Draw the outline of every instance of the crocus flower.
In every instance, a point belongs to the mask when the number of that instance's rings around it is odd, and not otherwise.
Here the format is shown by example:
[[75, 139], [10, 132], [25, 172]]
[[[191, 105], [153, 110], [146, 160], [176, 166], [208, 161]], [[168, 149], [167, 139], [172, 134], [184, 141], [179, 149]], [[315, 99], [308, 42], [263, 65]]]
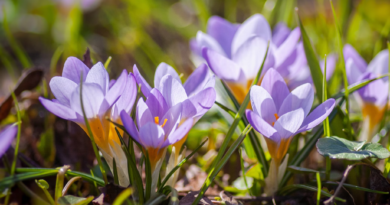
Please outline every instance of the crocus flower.
[[182, 140], [186, 135], [192, 126], [193, 122], [192, 117], [186, 120], [179, 125], [182, 120], [182, 112], [184, 103], [179, 102], [171, 107], [168, 106], [169, 102], [165, 100], [162, 93], [158, 89], [154, 88], [150, 91], [145, 103], [141, 97], [137, 104], [136, 117], [137, 127], [134, 122], [126, 112], [122, 110], [121, 117], [122, 121], [128, 133], [132, 136], [134, 140], [138, 142], [148, 154], [152, 172], [152, 191], [156, 188], [160, 170], [164, 157], [167, 146], [172, 145]]
[[[388, 93], [388, 77], [379, 79], [369, 84], [358, 90], [355, 96], [361, 108], [364, 120], [363, 127], [360, 136], [360, 140], [364, 140], [371, 141], [384, 114]], [[381, 75], [388, 73], [388, 51], [384, 50], [377, 54], [368, 66], [365, 61], [356, 51], [351, 45], [345, 45], [343, 52], [345, 57], [347, 77], [350, 84], [356, 83], [375, 78]]]
[[50, 87], [52, 92], [56, 99], [51, 100], [39, 98], [42, 104], [51, 112], [57, 116], [76, 123], [88, 133], [86, 127], [80, 102], [80, 79], [82, 76], [82, 89], [83, 101], [86, 117], [91, 128], [95, 142], [99, 148], [111, 169], [113, 171], [113, 159], [115, 158], [118, 168], [119, 183], [123, 186], [128, 186], [129, 182], [127, 163], [127, 159], [120, 145], [120, 141], [115, 131], [115, 126], [104, 118], [109, 117], [113, 122], [122, 123], [119, 116], [120, 112], [124, 111], [129, 114], [130, 113], [137, 94], [135, 78], [131, 73], [128, 75], [125, 69], [117, 80], [110, 86], [108, 73], [101, 62], [97, 63], [89, 70], [85, 64], [75, 57], [71, 57], [66, 60], [63, 71], [62, 77], [53, 77], [50, 82]]
[[14, 125], [9, 125], [4, 128], [0, 133], [0, 158], [4, 154], [11, 145], [13, 140], [15, 137], [17, 133], [18, 128], [16, 124], [12, 124]]
[[[270, 48], [264, 66], [264, 71], [272, 67], [278, 70], [292, 64], [295, 58], [296, 46], [300, 37], [300, 30], [297, 28], [291, 32], [282, 25], [278, 26], [273, 36], [269, 25], [265, 18], [259, 14], [255, 14], [240, 25], [236, 32], [232, 32], [237, 26], [214, 16], [209, 22], [208, 29], [209, 35], [199, 31], [197, 35], [196, 42], [192, 40], [191, 47], [195, 53], [201, 53], [214, 73], [228, 85], [240, 104], [243, 101], [263, 62], [267, 47], [267, 42], [270, 41]], [[222, 38], [225, 34], [229, 37]], [[230, 49], [226, 49], [230, 46]]]
[[[154, 88], [151, 87], [142, 76], [135, 65], [133, 69], [137, 83], [141, 84], [141, 89], [143, 93], [147, 98], [155, 98], [159, 96], [157, 99], [164, 99], [167, 109], [172, 108], [179, 104], [182, 104], [180, 122], [178, 126], [181, 127], [183, 122], [188, 119], [192, 119], [193, 125], [211, 108], [215, 101], [216, 97], [216, 93], [214, 88], [215, 82], [214, 76], [210, 74], [206, 64], [201, 64], [188, 78], [183, 85], [180, 78], [175, 69], [165, 63], [161, 63], [156, 70], [154, 80]], [[172, 156], [173, 156], [167, 166], [168, 173], [183, 157], [179, 154], [182, 146], [186, 140], [187, 136], [186, 134], [182, 139], [174, 143], [173, 142]], [[173, 186], [178, 176], [176, 172], [167, 184], [171, 184]], [[151, 94], [154, 89], [158, 91], [162, 95]]]
[[272, 159], [269, 175], [271, 182], [267, 185], [269, 194], [275, 193], [280, 180], [278, 176], [279, 168], [282, 160], [286, 154], [291, 141], [296, 134], [312, 129], [323, 121], [331, 112], [335, 104], [335, 99], [329, 99], [310, 112], [314, 98], [314, 91], [311, 84], [307, 83], [300, 86], [290, 92], [282, 76], [275, 70], [271, 68], [265, 75], [260, 86], [252, 86], [250, 94], [253, 111], [248, 109], [246, 113], [249, 122], [253, 128], [264, 136]]

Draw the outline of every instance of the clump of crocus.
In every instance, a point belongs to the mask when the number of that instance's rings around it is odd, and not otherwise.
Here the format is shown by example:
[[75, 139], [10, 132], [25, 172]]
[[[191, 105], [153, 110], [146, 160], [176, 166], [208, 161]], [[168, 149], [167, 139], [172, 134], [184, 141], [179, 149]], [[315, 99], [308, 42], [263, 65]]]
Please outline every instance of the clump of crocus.
[[4, 154], [12, 143], [12, 142], [15, 137], [17, 133], [18, 128], [16, 124], [12, 124], [14, 125], [9, 125], [4, 128], [0, 133], [0, 158]]
[[142, 98], [139, 99], [136, 110], [136, 126], [134, 122], [126, 112], [122, 111], [121, 115], [122, 121], [126, 130], [133, 138], [136, 141], [143, 147], [144, 151], [148, 153], [149, 160], [151, 165], [152, 177], [151, 190], [155, 191], [160, 172], [161, 165], [164, 159], [167, 146], [175, 144], [183, 139], [191, 128], [193, 124], [193, 119], [191, 118], [184, 120], [183, 109], [186, 105], [182, 102], [178, 102], [174, 105], [170, 107], [168, 106], [169, 102], [166, 101], [162, 93], [154, 87], [150, 92], [145, 102]]
[[239, 103], [243, 101], [262, 64], [267, 48], [268, 41], [270, 41], [269, 50], [264, 67], [264, 74], [267, 69], [273, 67], [278, 70], [292, 64], [295, 60], [296, 46], [300, 37], [300, 30], [297, 28], [291, 31], [285, 26], [281, 24], [272, 33], [269, 25], [265, 18], [260, 14], [256, 14], [249, 18], [241, 25], [235, 25], [219, 17], [210, 17], [208, 24], [208, 34], [199, 31], [195, 40], [191, 40], [191, 48], [195, 54], [203, 57], [216, 75], [226, 83], [235, 96]]
[[296, 134], [312, 129], [323, 121], [331, 112], [335, 104], [335, 99], [330, 99], [319, 105], [310, 113], [314, 97], [314, 91], [311, 84], [307, 83], [300, 86], [290, 92], [281, 75], [275, 70], [271, 68], [265, 75], [260, 86], [252, 86], [250, 94], [253, 111], [248, 109], [246, 113], [249, 122], [253, 127], [257, 131], [263, 135], [266, 141], [268, 149], [272, 159], [269, 174], [266, 180], [266, 194], [271, 195], [277, 191], [278, 185], [285, 170], [278, 170], [286, 154], [291, 141]]
[[[156, 70], [154, 80], [154, 88], [151, 87], [142, 76], [136, 66], [133, 67], [135, 77], [138, 84], [141, 84], [141, 89], [143, 93], [147, 98], [147, 103], [150, 98], [156, 98], [162, 102], [164, 102], [163, 110], [170, 109], [181, 103], [182, 104], [181, 117], [178, 125], [179, 129], [185, 121], [191, 118], [194, 125], [214, 104], [216, 97], [216, 93], [214, 88], [215, 82], [215, 77], [209, 73], [208, 65], [202, 64], [189, 76], [183, 85], [178, 74], [174, 69], [174, 68], [165, 63], [161, 63]], [[180, 140], [172, 144], [172, 154], [167, 166], [167, 174], [171, 170], [180, 162], [183, 157], [184, 156], [179, 154], [182, 147], [187, 138], [187, 132]], [[176, 172], [166, 184], [173, 186], [177, 179], [178, 173]], [[152, 94], [152, 90], [157, 90], [162, 95]]]
[[108, 74], [102, 63], [97, 63], [90, 70], [85, 64], [75, 57], [70, 57], [66, 60], [61, 77], [53, 77], [50, 82], [50, 87], [52, 92], [56, 99], [51, 100], [40, 98], [41, 103], [52, 113], [61, 118], [75, 122], [87, 132], [82, 110], [80, 99], [80, 83], [82, 80], [82, 90], [83, 106], [85, 110], [86, 117], [93, 133], [94, 140], [99, 148], [111, 169], [113, 172], [113, 159], [115, 158], [118, 172], [119, 184], [122, 186], [128, 186], [129, 182], [128, 169], [126, 156], [121, 147], [121, 144], [115, 130], [115, 126], [106, 119], [108, 117], [113, 121], [121, 124], [121, 120], [119, 116], [120, 112], [130, 113], [136, 98], [137, 92], [135, 77], [130, 73], [129, 75], [125, 69], [118, 79], [110, 83]]
[[[354, 95], [361, 108], [364, 120], [362, 130], [360, 134], [360, 140], [370, 142], [375, 134], [382, 118], [383, 118], [388, 95], [388, 76], [370, 83], [357, 91], [357, 94]], [[365, 61], [355, 50], [351, 45], [345, 45], [343, 51], [345, 59], [347, 76], [350, 84], [356, 83], [375, 78], [388, 73], [388, 51], [384, 50], [377, 54], [368, 66]]]

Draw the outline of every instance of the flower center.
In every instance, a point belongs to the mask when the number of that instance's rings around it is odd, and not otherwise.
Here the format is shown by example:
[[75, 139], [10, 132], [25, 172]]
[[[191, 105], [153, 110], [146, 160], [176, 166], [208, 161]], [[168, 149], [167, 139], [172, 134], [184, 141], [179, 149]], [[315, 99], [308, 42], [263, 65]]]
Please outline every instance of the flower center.
[[276, 121], [272, 123], [272, 125], [273, 127], [275, 123], [279, 118], [279, 117], [277, 113], [274, 114], [276, 120], [274, 120]]
[[[155, 124], [159, 125], [160, 123], [159, 122], [159, 117], [157, 116], [155, 117], [154, 118]], [[164, 119], [164, 121], [162, 125], [160, 125], [162, 128], [164, 127], [168, 119]]]

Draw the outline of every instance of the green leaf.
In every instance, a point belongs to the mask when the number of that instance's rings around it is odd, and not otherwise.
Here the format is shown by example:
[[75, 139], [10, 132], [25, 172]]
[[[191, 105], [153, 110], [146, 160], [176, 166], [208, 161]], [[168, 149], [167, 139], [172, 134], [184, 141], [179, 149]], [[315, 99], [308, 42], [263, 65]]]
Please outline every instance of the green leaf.
[[335, 136], [319, 139], [317, 143], [317, 149], [320, 154], [324, 156], [328, 156], [331, 158], [337, 159], [360, 160], [371, 157], [383, 159], [390, 157], [390, 152], [385, 148], [381, 145], [377, 143], [370, 143], [351, 141], [341, 138]]
[[[389, 192], [380, 191], [376, 190], [368, 189], [369, 188], [360, 187], [355, 185], [343, 183], [342, 185], [345, 187], [354, 189], [362, 191], [375, 193], [382, 194], [389, 194]], [[328, 181], [329, 182], [324, 182], [324, 184], [331, 185], [333, 185], [338, 186], [339, 184], [338, 182], [334, 182]]]
[[[232, 186], [241, 191], [245, 191], [250, 189], [253, 185], [254, 181], [255, 180], [251, 177], [246, 176], [245, 179], [241, 176], [242, 177], [238, 177], [235, 181], [234, 180]], [[247, 182], [247, 186], [246, 184]]]
[[124, 190], [119, 194], [115, 200], [114, 199], [113, 205], [122, 205], [125, 200], [126, 200], [132, 195], [133, 191], [131, 187], [129, 188], [128, 188]]
[[173, 168], [163, 180], [161, 184], [158, 189], [158, 192], [161, 192], [163, 189], [166, 183], [169, 179], [174, 173], [177, 170], [186, 162], [203, 146], [208, 140], [208, 138], [203, 142], [192, 152], [186, 157], [178, 164]]
[[323, 74], [318, 60], [316, 55], [310, 42], [310, 40], [304, 28], [300, 19], [299, 17], [298, 19], [299, 25], [301, 32], [302, 39], [305, 53], [310, 70], [314, 85], [316, 89], [317, 98], [320, 100], [322, 99], [322, 84]]
[[92, 196], [88, 197], [88, 198], [72, 196], [73, 195], [65, 195], [67, 196], [63, 196], [58, 199], [58, 204], [61, 205], [85, 205], [89, 203], [93, 200], [94, 197]]
[[246, 173], [247, 178], [248, 177], [251, 177], [258, 180], [263, 181], [264, 181], [264, 176], [262, 172], [261, 166], [263, 166], [259, 163], [257, 163], [249, 169]]
[[45, 180], [41, 179], [40, 180], [36, 180], [37, 185], [41, 188], [46, 190], [49, 189], [49, 185]]
[[287, 168], [293, 172], [300, 173], [318, 173], [319, 171], [311, 169], [301, 167], [295, 166], [290, 166]]

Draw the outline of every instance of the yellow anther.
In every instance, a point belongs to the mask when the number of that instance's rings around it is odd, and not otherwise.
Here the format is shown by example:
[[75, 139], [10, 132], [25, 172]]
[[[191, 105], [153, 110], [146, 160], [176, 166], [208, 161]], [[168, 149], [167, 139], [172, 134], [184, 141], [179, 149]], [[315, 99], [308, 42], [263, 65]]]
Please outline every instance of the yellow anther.
[[162, 125], [160, 126], [163, 127], [164, 127], [168, 119], [164, 119], [164, 121]]
[[155, 124], [159, 125], [159, 117], [157, 116], [155, 117], [154, 118]]
[[[159, 117], [157, 116], [155, 117], [154, 118], [155, 124], [159, 125]], [[162, 125], [159, 126], [164, 127], [168, 119], [164, 119], [164, 121]]]
[[273, 127], [275, 123], [279, 118], [279, 117], [277, 113], [274, 114], [276, 120], [274, 120], [276, 121], [272, 123], [272, 125]]

